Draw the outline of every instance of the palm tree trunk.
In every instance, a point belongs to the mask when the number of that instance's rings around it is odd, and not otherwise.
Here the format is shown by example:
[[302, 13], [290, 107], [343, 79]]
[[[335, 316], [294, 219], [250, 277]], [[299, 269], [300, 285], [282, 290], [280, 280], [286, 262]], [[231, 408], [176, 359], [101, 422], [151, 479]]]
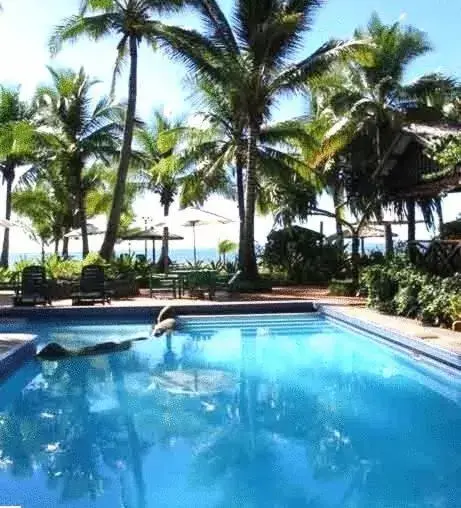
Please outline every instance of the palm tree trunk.
[[81, 230], [82, 244], [82, 259], [85, 259], [89, 252], [88, 232], [87, 227], [87, 221], [85, 205], [85, 194], [82, 188], [82, 184], [81, 171], [79, 170], [77, 171], [76, 186], [77, 200], [78, 214], [78, 218], [79, 226]]
[[59, 241], [60, 241], [59, 237], [56, 237], [54, 240], [54, 253], [57, 257], [59, 254]]
[[[169, 230], [168, 226], [165, 226], [163, 230], [163, 245], [162, 249], [163, 253], [164, 273], [167, 274], [169, 269]], [[166, 219], [169, 215], [169, 205], [164, 205], [164, 216]]]
[[239, 216], [239, 249], [238, 253], [239, 267], [241, 270], [243, 267], [243, 260], [244, 256], [243, 247], [245, 238], [244, 234], [245, 220], [245, 195], [243, 174], [244, 166], [243, 146], [238, 146], [236, 153], [236, 175], [237, 197]]
[[62, 252], [62, 256], [65, 260], [66, 259], [69, 257], [69, 238], [65, 236], [63, 238]]
[[130, 64], [129, 87], [128, 103], [125, 122], [124, 132], [116, 183], [112, 205], [107, 225], [107, 229], [103, 243], [100, 250], [100, 254], [104, 259], [109, 260], [112, 255], [117, 238], [120, 220], [125, 194], [126, 183], [131, 155], [131, 149], [135, 119], [137, 94], [137, 61], [138, 57], [137, 48], [137, 41], [134, 36], [130, 36], [129, 44], [130, 48]]
[[[14, 178], [14, 172], [12, 175], [8, 175], [6, 182], [6, 203], [5, 216], [6, 220], [10, 220], [11, 216], [12, 208], [12, 190]], [[1, 256], [0, 263], [1, 266], [7, 268], [9, 263], [9, 229], [5, 228], [4, 231], [3, 243]]]
[[390, 223], [385, 223], [385, 252], [386, 256], [392, 256], [394, 252], [392, 226]]
[[254, 124], [249, 126], [248, 139], [247, 172], [245, 208], [242, 256], [243, 255], [242, 269], [243, 277], [247, 280], [254, 280], [258, 278], [258, 274], [255, 251], [254, 234], [254, 225], [256, 201], [257, 167], [257, 142], [259, 131], [259, 127]]
[[333, 197], [334, 211], [336, 226], [336, 233], [337, 237], [336, 244], [339, 249], [343, 250], [344, 246], [344, 237], [342, 221], [341, 214], [341, 194], [339, 189], [336, 185], [333, 192]]
[[359, 280], [359, 270], [360, 252], [359, 254], [360, 246], [360, 240], [358, 230], [352, 230], [352, 250], [351, 254], [352, 272], [352, 278], [354, 285], [357, 285]]

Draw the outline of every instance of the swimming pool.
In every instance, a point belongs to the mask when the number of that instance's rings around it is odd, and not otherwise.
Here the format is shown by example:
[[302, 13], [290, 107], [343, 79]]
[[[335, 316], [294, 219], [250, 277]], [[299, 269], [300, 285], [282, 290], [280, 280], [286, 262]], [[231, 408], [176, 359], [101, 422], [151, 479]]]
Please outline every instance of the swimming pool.
[[[43, 363], [30, 361], [0, 386], [0, 505], [22, 505], [27, 508], [63, 506], [71, 508], [154, 507], [257, 507], [368, 508], [431, 507], [458, 508], [461, 503], [461, 381], [413, 359], [321, 315], [288, 315], [184, 318], [181, 329], [171, 337], [137, 343], [131, 351], [104, 356]], [[149, 332], [149, 322], [63, 322], [18, 323], [13, 326], [25, 332], [36, 331], [44, 342], [53, 340], [69, 346], [144, 336]]]

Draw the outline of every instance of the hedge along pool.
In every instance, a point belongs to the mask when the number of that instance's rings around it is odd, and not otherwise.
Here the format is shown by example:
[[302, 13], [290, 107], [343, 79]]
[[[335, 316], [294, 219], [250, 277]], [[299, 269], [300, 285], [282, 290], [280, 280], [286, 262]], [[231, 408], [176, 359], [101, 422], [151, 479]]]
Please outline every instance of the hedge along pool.
[[[130, 352], [53, 362], [29, 361], [0, 387], [0, 504], [23, 505], [27, 507], [144, 507], [207, 506], [284, 507], [459, 507], [461, 459], [461, 383], [458, 377], [418, 362], [337, 321], [315, 314], [183, 318], [180, 329], [171, 337], [137, 343]], [[38, 333], [41, 342], [55, 341], [70, 347], [97, 342], [146, 336], [150, 329], [149, 321], [85, 321], [17, 323], [15, 331]]]

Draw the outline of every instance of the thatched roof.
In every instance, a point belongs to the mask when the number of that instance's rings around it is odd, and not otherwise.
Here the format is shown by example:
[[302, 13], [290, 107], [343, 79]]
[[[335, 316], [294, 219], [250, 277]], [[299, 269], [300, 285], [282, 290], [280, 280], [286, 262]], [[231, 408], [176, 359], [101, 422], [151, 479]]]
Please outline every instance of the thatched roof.
[[395, 194], [399, 197], [435, 197], [442, 193], [461, 190], [461, 164], [453, 168], [445, 169], [440, 167], [437, 162], [428, 155], [427, 150], [439, 141], [461, 137], [461, 126], [445, 125], [420, 125], [412, 124], [402, 128], [391, 144], [384, 157], [379, 172], [389, 179], [391, 188], [395, 183]]

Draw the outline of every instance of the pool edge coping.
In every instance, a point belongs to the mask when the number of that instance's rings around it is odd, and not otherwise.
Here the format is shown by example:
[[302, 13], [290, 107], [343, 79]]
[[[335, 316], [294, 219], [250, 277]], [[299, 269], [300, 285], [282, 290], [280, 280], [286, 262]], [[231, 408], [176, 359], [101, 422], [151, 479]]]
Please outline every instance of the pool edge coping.
[[381, 325], [357, 317], [353, 317], [340, 311], [333, 309], [329, 306], [324, 304], [320, 304], [315, 307], [319, 313], [344, 323], [362, 331], [376, 336], [390, 346], [396, 346], [404, 350], [408, 353], [419, 354], [423, 356], [432, 363], [436, 362], [439, 368], [449, 368], [461, 373], [461, 355], [435, 345], [426, 343], [409, 334]]
[[150, 316], [156, 315], [164, 306], [172, 306], [180, 316], [216, 314], [247, 314], [254, 313], [258, 314], [271, 313], [307, 313], [316, 311], [314, 302], [305, 300], [288, 300], [286, 301], [248, 301], [200, 303], [195, 303], [180, 305], [174, 303], [170, 304], [127, 306], [107, 306], [31, 307], [10, 307], [0, 309], [0, 324], [2, 319], [15, 320], [26, 319], [35, 320], [48, 319], [52, 317], [61, 318], [84, 317], [82, 318], [101, 317], [111, 317], [120, 314], [129, 314], [135, 317], [146, 313]]
[[3, 353], [0, 353], [0, 383], [4, 381], [22, 366], [27, 361], [31, 359], [35, 356], [37, 348], [36, 349], [37, 336], [32, 334], [16, 333], [0, 333], [0, 336], [14, 336], [23, 338], [24, 342], [18, 344], [13, 346]]

